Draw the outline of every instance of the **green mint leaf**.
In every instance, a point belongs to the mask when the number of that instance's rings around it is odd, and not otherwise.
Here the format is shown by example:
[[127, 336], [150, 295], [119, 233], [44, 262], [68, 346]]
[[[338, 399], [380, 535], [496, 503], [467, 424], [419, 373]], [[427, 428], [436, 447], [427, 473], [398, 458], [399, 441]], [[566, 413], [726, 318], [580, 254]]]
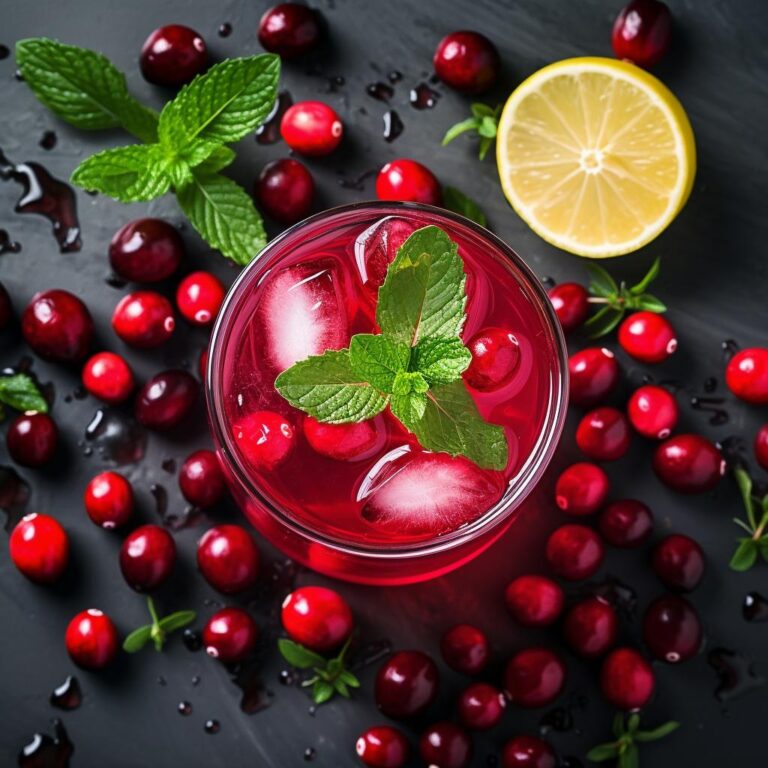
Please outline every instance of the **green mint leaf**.
[[604, 743], [596, 746], [589, 750], [586, 756], [589, 761], [596, 762], [601, 762], [614, 759], [618, 756], [618, 746], [614, 743]]
[[122, 127], [144, 142], [151, 143], [157, 140], [157, 114], [134, 99], [128, 92], [124, 75], [104, 56], [91, 50], [63, 44], [46, 38], [20, 40], [16, 45], [16, 61], [24, 80], [41, 102], [63, 120], [83, 130], [95, 130]]
[[478, 205], [461, 191], [451, 186], [445, 186], [443, 189], [443, 203], [445, 208], [460, 214], [474, 221], [482, 226], [486, 226], [487, 222], [486, 216]]
[[266, 236], [262, 221], [250, 197], [237, 183], [226, 177], [217, 174], [207, 175], [194, 171], [192, 182], [177, 191], [177, 198], [182, 209], [193, 226], [206, 242], [239, 265], [245, 265], [257, 256], [266, 243]]
[[655, 280], [659, 273], [661, 261], [659, 257], [657, 257], [652, 264], [645, 276], [636, 284], [630, 288], [630, 293], [634, 295], [639, 295], [643, 294], [651, 283]]
[[494, 143], [494, 139], [481, 138], [479, 144], [478, 156], [481, 161], [484, 160], [488, 152]]
[[499, 111], [499, 107], [493, 108], [488, 105], [481, 103], [473, 103], [470, 108], [472, 114], [476, 119], [480, 120], [485, 117], [493, 117], [497, 115]]
[[649, 294], [643, 294], [638, 296], [635, 302], [631, 303], [639, 309], [660, 314], [666, 312], [667, 308], [665, 304], [655, 297]]
[[471, 362], [472, 356], [470, 352], [463, 344], [460, 338], [436, 339], [430, 337], [421, 339], [412, 352], [410, 365], [411, 369], [420, 372], [430, 385], [447, 384], [459, 379]]
[[122, 646], [125, 651], [129, 653], [135, 653], [141, 650], [150, 640], [152, 632], [152, 625], [145, 625], [133, 631], [125, 638]]
[[427, 405], [427, 393], [429, 389], [429, 385], [420, 372], [399, 372], [395, 379], [390, 406], [394, 415], [405, 425], [419, 421], [424, 415]]
[[463, 133], [471, 131], [476, 131], [480, 121], [472, 116], [451, 126], [447, 131], [442, 140], [442, 145], [445, 146]]
[[410, 347], [406, 344], [396, 342], [385, 336], [366, 334], [357, 334], [351, 339], [349, 354], [352, 370], [375, 388], [385, 393], [393, 393], [396, 376], [401, 372], [407, 370], [410, 357]]
[[21, 412], [32, 411], [48, 413], [48, 405], [34, 380], [29, 375], [22, 373], [0, 377], [0, 402]]
[[189, 164], [183, 160], [178, 159], [166, 165], [166, 172], [170, 180], [170, 182], [174, 190], [180, 190], [184, 187], [193, 182], [194, 178]]
[[632, 713], [629, 717], [627, 721], [627, 733], [634, 734], [638, 730], [640, 723], [640, 716], [636, 713]]
[[497, 133], [497, 120], [491, 116], [487, 116], [482, 118], [477, 129], [478, 133], [481, 137], [492, 139], [496, 137]]
[[608, 298], [618, 295], [619, 291], [619, 287], [609, 273], [603, 268], [595, 264], [588, 263], [585, 265], [590, 275], [590, 282], [589, 289], [592, 294], [599, 297]]
[[191, 610], [183, 610], [168, 615], [162, 618], [158, 623], [159, 629], [166, 633], [169, 633], [192, 624], [196, 619], [197, 615], [195, 611]]
[[742, 498], [745, 509], [751, 526], [751, 530], [754, 531], [756, 527], [756, 520], [752, 493], [753, 485], [752, 480], [747, 471], [740, 467], [734, 467], [734, 478]]
[[738, 572], [743, 572], [749, 570], [756, 562], [758, 555], [758, 544], [751, 538], [740, 538], [738, 546], [729, 564], [731, 569]]
[[298, 669], [308, 669], [314, 666], [324, 667], [325, 663], [325, 659], [321, 656], [313, 651], [291, 640], [281, 637], [278, 641], [278, 650], [286, 661], [292, 666]]
[[639, 768], [639, 751], [636, 745], [630, 742], [625, 751], [621, 752], [619, 755], [617, 764], [618, 768]]
[[236, 156], [235, 152], [228, 147], [224, 146], [219, 146], [211, 154], [198, 165], [195, 168], [196, 173], [200, 175], [208, 175], [217, 173], [231, 164], [234, 160]]
[[347, 670], [342, 670], [339, 675], [339, 679], [345, 682], [348, 687], [355, 688], [359, 688], [361, 684], [357, 677], [351, 672]]
[[276, 389], [289, 403], [321, 421], [329, 423], [348, 423], [361, 421], [373, 417], [386, 407], [388, 398], [362, 378], [353, 368], [348, 350], [328, 350], [323, 355], [311, 357], [297, 363], [279, 375], [275, 382]]
[[637, 731], [634, 737], [637, 742], [652, 742], [663, 738], [676, 730], [680, 727], [680, 723], [676, 721], [669, 721], [662, 725], [650, 730]]
[[331, 699], [334, 694], [335, 690], [334, 686], [329, 682], [322, 680], [317, 680], [313, 685], [312, 695], [315, 704], [319, 705], [324, 703]]
[[345, 698], [350, 698], [351, 696], [350, 692], [345, 682], [338, 677], [333, 684], [336, 692]]
[[585, 322], [584, 327], [588, 332], [589, 338], [594, 339], [599, 338], [609, 333], [617, 326], [624, 316], [624, 311], [608, 305], [603, 307]]

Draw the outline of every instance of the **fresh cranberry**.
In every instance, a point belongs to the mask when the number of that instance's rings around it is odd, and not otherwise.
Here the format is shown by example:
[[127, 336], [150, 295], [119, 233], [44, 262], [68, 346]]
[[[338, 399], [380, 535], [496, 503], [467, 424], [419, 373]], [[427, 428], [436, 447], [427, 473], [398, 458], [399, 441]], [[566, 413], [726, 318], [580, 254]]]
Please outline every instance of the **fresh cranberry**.
[[545, 577], [536, 575], [522, 575], [511, 581], [507, 586], [505, 592], [505, 602], [510, 613], [517, 622], [525, 626], [545, 626], [554, 623], [562, 612], [564, 604], [564, 596], [563, 591], [557, 583]]
[[36, 513], [25, 515], [14, 527], [9, 540], [9, 551], [11, 559], [19, 571], [32, 581], [39, 583], [51, 583], [57, 580], [66, 568], [69, 558], [69, 540], [65, 531], [56, 519], [48, 515]]
[[664, 585], [673, 590], [688, 592], [693, 590], [700, 582], [704, 572], [704, 554], [699, 544], [688, 536], [677, 534], [672, 534], [661, 541], [654, 550], [652, 561], [653, 570]]
[[326, 424], [308, 416], [303, 419], [303, 431], [308, 443], [317, 453], [330, 458], [342, 461], [351, 461], [359, 458], [367, 453], [377, 441], [377, 432], [370, 420], [348, 424]]
[[683, 493], [700, 493], [709, 491], [716, 487], [726, 470], [726, 463], [719, 449], [712, 443], [700, 435], [692, 434], [681, 434], [668, 439], [657, 447], [653, 459], [653, 468], [660, 480], [674, 490]]
[[611, 502], [600, 515], [598, 525], [600, 533], [607, 542], [613, 546], [621, 548], [632, 548], [642, 545], [649, 537], [653, 528], [653, 517], [650, 509], [643, 503], [637, 500], [629, 499], [624, 499]]
[[764, 424], [759, 430], [755, 438], [754, 445], [754, 451], [757, 462], [762, 468], [768, 471], [768, 424]]
[[179, 474], [179, 485], [183, 496], [191, 504], [197, 507], [206, 508], [213, 506], [221, 499], [225, 490], [225, 483], [223, 474], [215, 453], [209, 450], [199, 450], [191, 454], [185, 459]]
[[176, 425], [190, 412], [196, 401], [198, 393], [198, 383], [188, 372], [181, 370], [168, 370], [157, 374], [147, 381], [137, 394], [135, 405], [135, 415], [139, 422], [148, 428], [160, 430], [168, 429]]
[[653, 385], [645, 385], [637, 389], [630, 397], [627, 408], [627, 413], [631, 424], [639, 434], [652, 439], [665, 439], [671, 434], [677, 423], [679, 415], [679, 408], [673, 395], [662, 387]]
[[668, 320], [659, 314], [647, 311], [642, 311], [631, 314], [621, 323], [618, 333], [618, 341], [626, 353], [639, 361], [651, 364], [659, 363], [667, 359], [677, 348], [678, 344], [674, 330]]
[[143, 45], [140, 57], [140, 68], [145, 79], [151, 83], [166, 86], [179, 86], [189, 82], [205, 69], [208, 59], [207, 47], [203, 38], [194, 29], [181, 25], [175, 24], [161, 27], [152, 32]]
[[569, 359], [569, 400], [572, 405], [584, 407], [592, 407], [605, 400], [610, 393], [614, 390], [619, 380], [619, 367], [613, 352], [605, 348], [592, 347], [584, 349], [571, 355]]
[[58, 362], [71, 362], [83, 359], [88, 352], [93, 336], [94, 327], [91, 315], [84, 303], [74, 295], [64, 290], [55, 289], [36, 294], [22, 314], [21, 327], [24, 339], [37, 354], [46, 359]]
[[294, 104], [286, 111], [281, 120], [280, 130], [282, 138], [290, 148], [306, 156], [324, 156], [330, 154], [341, 142], [343, 131], [343, 125], [339, 116], [332, 107], [320, 101], [305, 101]]
[[315, 188], [314, 180], [309, 170], [298, 161], [289, 157], [270, 161], [262, 170], [254, 186], [254, 194], [261, 209], [271, 218], [283, 224], [292, 224], [305, 218], [310, 212], [312, 206]]
[[130, 533], [124, 540], [120, 550], [119, 559], [121, 571], [125, 580], [132, 589], [141, 592], [150, 591], [164, 582], [169, 576], [176, 562], [176, 546], [173, 538], [168, 531], [157, 525], [142, 525]]
[[260, 558], [259, 550], [252, 536], [241, 526], [229, 524], [222, 524], [208, 530], [200, 539], [197, 546], [197, 561], [199, 569], [208, 583], [222, 593], [231, 594], [242, 592], [252, 586], [258, 578]]
[[138, 291], [124, 297], [116, 306], [112, 318], [112, 327], [121, 340], [133, 347], [148, 348], [159, 346], [169, 339], [175, 327], [175, 322], [172, 305], [164, 296], [153, 291]]
[[726, 371], [726, 383], [729, 389], [739, 398], [752, 404], [768, 404], [768, 348], [749, 348], [737, 352], [729, 362]]
[[659, 659], [672, 663], [684, 661], [694, 656], [700, 650], [702, 639], [702, 629], [698, 615], [688, 601], [681, 597], [673, 595], [669, 595], [657, 599], [649, 605], [643, 620], [643, 634], [645, 642], [652, 655]]
[[304, 4], [286, 1], [267, 10], [261, 18], [258, 30], [258, 38], [263, 48], [284, 58], [292, 58], [306, 53], [317, 44], [321, 30], [317, 12]]
[[109, 258], [113, 270], [124, 279], [140, 283], [154, 283], [168, 278], [175, 272], [182, 260], [184, 253], [183, 241], [177, 230], [166, 221], [155, 218], [144, 218], [129, 222], [119, 229], [112, 238], [109, 248]]
[[566, 614], [563, 625], [563, 629], [566, 640], [573, 650], [580, 655], [587, 658], [594, 658], [602, 655], [608, 651], [615, 643], [618, 632], [618, 620], [615, 609], [606, 601], [599, 597], [592, 597], [575, 604]]
[[55, 453], [58, 440], [58, 430], [54, 421], [48, 414], [35, 412], [19, 414], [9, 425], [6, 436], [7, 449], [12, 459], [19, 465], [33, 468], [40, 467], [50, 462]]
[[467, 728], [475, 730], [481, 730], [491, 728], [498, 724], [503, 714], [506, 704], [505, 697], [501, 691], [489, 684], [480, 682], [469, 685], [460, 695], [458, 701], [458, 715], [463, 725]]
[[111, 352], [100, 352], [88, 359], [84, 365], [82, 373], [82, 379], [85, 389], [93, 396], [109, 404], [117, 404], [126, 400], [130, 395], [135, 385], [134, 375], [129, 365], [123, 357]]
[[375, 726], [366, 730], [358, 739], [356, 743], [356, 752], [362, 763], [370, 768], [403, 768], [408, 758], [409, 752], [408, 741], [401, 731], [391, 726]]
[[438, 45], [433, 58], [433, 65], [439, 78], [449, 86], [459, 91], [470, 94], [478, 94], [488, 90], [494, 83], [499, 73], [500, 59], [497, 49], [491, 41], [483, 35], [473, 31], [456, 31], [443, 38]]
[[603, 662], [600, 675], [601, 688], [603, 695], [608, 702], [619, 709], [631, 711], [642, 708], [650, 699], [655, 689], [655, 679], [653, 671], [649, 663], [635, 650], [628, 648], [619, 648], [612, 651]]
[[4, 285], [0, 282], [0, 333], [6, 330], [10, 324], [13, 317], [13, 309], [10, 297]]
[[589, 296], [587, 291], [582, 285], [571, 282], [565, 282], [557, 285], [548, 290], [548, 295], [559, 321], [565, 333], [569, 333], [582, 325], [587, 318], [589, 310], [588, 300]]
[[88, 484], [84, 493], [84, 503], [87, 514], [93, 523], [106, 529], [113, 529], [126, 524], [132, 516], [134, 505], [134, 497], [131, 483], [122, 475], [113, 471], [105, 471], [92, 478]]
[[417, 161], [409, 159], [398, 159], [385, 164], [381, 169], [377, 177], [375, 187], [376, 195], [379, 200], [406, 201], [440, 206], [442, 202], [442, 194], [439, 181], [427, 167]]
[[187, 321], [195, 325], [204, 327], [212, 324], [223, 302], [226, 290], [221, 281], [213, 274], [203, 271], [196, 271], [184, 277], [177, 288], [176, 297], [176, 303], [180, 313]]
[[604, 545], [596, 532], [585, 526], [577, 524], [568, 524], [556, 529], [549, 537], [546, 547], [546, 557], [551, 567], [558, 576], [570, 580], [579, 580], [587, 578], [595, 574], [600, 567], [604, 557]]
[[296, 440], [295, 430], [292, 424], [279, 413], [271, 411], [257, 411], [240, 419], [233, 427], [233, 434], [235, 442], [247, 461], [258, 469], [272, 470], [287, 460], [295, 448]]
[[341, 595], [335, 591], [324, 587], [306, 586], [295, 590], [287, 596], [282, 605], [281, 618], [283, 626], [292, 640], [316, 651], [329, 651], [337, 648], [348, 639], [353, 629], [354, 621], [350, 607]]
[[505, 691], [511, 702], [527, 708], [541, 707], [549, 704], [555, 700], [562, 690], [565, 681], [566, 667], [561, 658], [551, 650], [533, 647], [520, 651], [509, 660], [505, 669], [504, 678]]
[[73, 662], [83, 668], [96, 670], [104, 667], [111, 663], [118, 651], [118, 637], [116, 628], [111, 619], [101, 611], [96, 609], [89, 609], [79, 613], [70, 621], [65, 634], [65, 645], [68, 653]]
[[472, 355], [470, 364], [464, 373], [464, 377], [468, 384], [479, 391], [493, 391], [507, 384], [511, 379], [519, 363], [520, 357], [519, 343], [514, 335], [507, 329], [496, 327], [489, 327], [481, 330], [472, 337], [467, 345]]
[[658, 0], [632, 0], [619, 14], [614, 23], [612, 34], [612, 46], [616, 56], [621, 59], [627, 59], [640, 66], [650, 68], [660, 60], [669, 48], [672, 25], [672, 18], [668, 6]]
[[443, 658], [448, 666], [457, 671], [469, 675], [476, 675], [484, 669], [489, 659], [490, 651], [488, 640], [484, 632], [477, 627], [467, 624], [459, 624], [452, 627], [443, 634], [441, 641], [441, 651]]
[[556, 768], [557, 760], [554, 752], [547, 742], [534, 736], [521, 735], [510, 740], [503, 746], [501, 768]]
[[377, 706], [387, 716], [396, 719], [407, 718], [423, 713], [436, 697], [439, 683], [439, 672], [433, 660], [421, 651], [407, 650], [394, 653], [379, 669], [376, 677], [374, 695]]
[[605, 472], [597, 465], [586, 462], [580, 462], [570, 466], [563, 471], [558, 478], [555, 489], [555, 498], [557, 506], [566, 513], [577, 516], [588, 515], [594, 513], [605, 503], [609, 490], [609, 481]]
[[462, 728], [448, 721], [442, 721], [431, 726], [424, 731], [419, 742], [419, 751], [424, 764], [434, 768], [465, 768], [469, 763], [472, 752], [472, 746], [469, 737]]
[[630, 443], [630, 435], [629, 426], [626, 418], [622, 412], [609, 406], [602, 406], [591, 411], [584, 415], [579, 424], [576, 433], [576, 442], [581, 451], [593, 460], [606, 461], [611, 461], [619, 459], [627, 453]]
[[253, 650], [259, 633], [257, 625], [247, 611], [236, 607], [227, 607], [217, 612], [210, 617], [203, 629], [203, 645], [207, 654], [225, 663], [233, 663], [241, 661], [248, 657]]

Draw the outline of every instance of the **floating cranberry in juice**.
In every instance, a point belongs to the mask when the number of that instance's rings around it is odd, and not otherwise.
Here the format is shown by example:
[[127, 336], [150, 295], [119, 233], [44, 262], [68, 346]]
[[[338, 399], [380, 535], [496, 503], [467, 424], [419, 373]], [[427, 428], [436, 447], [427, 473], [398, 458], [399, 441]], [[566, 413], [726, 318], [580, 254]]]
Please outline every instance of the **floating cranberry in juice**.
[[[490, 233], [466, 219], [437, 209], [402, 202], [354, 205], [319, 214], [279, 236], [245, 269], [225, 300], [213, 333], [207, 373], [207, 398], [216, 444], [232, 493], [253, 525], [284, 552], [314, 569], [343, 579], [371, 583], [405, 583], [437, 576], [472, 559], [506, 531], [522, 501], [535, 486], [552, 455], [562, 427], [567, 393], [567, 362], [561, 330], [543, 288], [519, 257]], [[376, 318], [377, 296], [391, 262], [412, 232], [430, 225], [438, 227], [456, 244], [466, 278], [466, 319], [460, 333], [464, 345], [484, 329], [505, 329], [517, 342], [515, 366], [493, 388], [473, 389], [471, 376], [458, 380], [484, 421], [502, 427], [508, 448], [506, 465], [487, 469], [465, 457], [427, 451], [387, 406], [368, 421], [324, 429], [310, 415], [291, 406], [275, 387], [275, 378], [296, 363], [329, 350], [345, 350], [355, 334], [379, 334]], [[237, 436], [250, 414], [271, 411], [292, 425], [295, 444], [285, 461], [270, 465], [247, 460]], [[254, 437], [269, 441], [267, 432]]]

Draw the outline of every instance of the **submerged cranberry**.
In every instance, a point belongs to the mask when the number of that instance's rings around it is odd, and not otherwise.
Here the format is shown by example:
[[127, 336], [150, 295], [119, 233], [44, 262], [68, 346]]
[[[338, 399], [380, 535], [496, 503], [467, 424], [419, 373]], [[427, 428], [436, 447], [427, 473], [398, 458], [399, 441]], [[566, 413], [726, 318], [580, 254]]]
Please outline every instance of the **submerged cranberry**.
[[436, 768], [465, 768], [469, 763], [472, 751], [472, 746], [469, 737], [463, 729], [453, 723], [446, 721], [442, 721], [431, 726], [424, 731], [419, 742], [419, 752], [424, 764]]
[[567, 282], [556, 285], [548, 290], [548, 295], [559, 321], [565, 333], [569, 333], [582, 325], [587, 318], [589, 310], [588, 298], [589, 294], [582, 285], [571, 282]]
[[407, 718], [423, 713], [436, 697], [439, 683], [439, 672], [432, 659], [421, 651], [408, 650], [397, 652], [385, 661], [379, 669], [376, 677], [374, 695], [377, 706], [387, 716], [396, 719]]
[[176, 369], [158, 373], [146, 382], [137, 395], [135, 406], [136, 419], [143, 425], [152, 429], [163, 430], [168, 429], [176, 425], [190, 412], [196, 401], [198, 392], [198, 385], [195, 379], [185, 371]]
[[116, 306], [112, 318], [112, 326], [115, 332], [125, 343], [138, 348], [151, 348], [161, 345], [170, 338], [175, 327], [175, 322], [172, 305], [164, 296], [153, 291], [138, 291], [124, 297]]
[[258, 469], [272, 470], [287, 460], [295, 448], [296, 440], [295, 430], [292, 424], [279, 413], [271, 411], [257, 411], [244, 417], [233, 425], [233, 435], [235, 442], [247, 461]]
[[287, 596], [282, 605], [281, 618], [283, 626], [292, 640], [316, 651], [326, 652], [338, 648], [349, 638], [354, 626], [354, 621], [350, 607], [344, 598], [337, 592], [327, 588], [315, 586], [307, 586], [295, 590]]
[[270, 218], [285, 224], [293, 224], [308, 216], [311, 210], [315, 189], [313, 177], [305, 165], [294, 159], [282, 158], [270, 162], [263, 168], [254, 186], [254, 194], [260, 207]]
[[694, 434], [681, 434], [670, 438], [658, 446], [653, 456], [653, 468], [660, 480], [674, 490], [683, 493], [700, 493], [709, 491], [716, 487], [725, 472], [726, 463], [719, 449], [704, 437]]
[[460, 694], [458, 702], [458, 712], [459, 718], [465, 727], [475, 730], [481, 730], [494, 727], [501, 720], [506, 704], [504, 694], [497, 688], [486, 683], [472, 683]]
[[659, 363], [667, 359], [677, 348], [678, 344], [674, 330], [668, 320], [660, 314], [647, 311], [641, 311], [630, 315], [620, 324], [618, 332], [618, 341], [626, 353], [639, 361], [651, 364]]
[[650, 700], [655, 688], [655, 679], [653, 671], [649, 663], [636, 651], [630, 648], [618, 648], [610, 653], [603, 662], [600, 675], [601, 688], [603, 695], [608, 702], [619, 709], [633, 711], [641, 708]]
[[637, 432], [646, 437], [653, 439], [665, 439], [671, 434], [677, 423], [679, 415], [679, 408], [673, 395], [663, 387], [652, 385], [646, 385], [637, 389], [631, 396], [627, 406], [627, 412], [630, 422]]
[[222, 524], [208, 530], [200, 539], [197, 546], [197, 564], [203, 576], [209, 584], [222, 593], [229, 594], [239, 593], [253, 586], [258, 577], [260, 558], [259, 550], [252, 536], [241, 526], [229, 524]]
[[602, 541], [596, 532], [583, 525], [575, 524], [568, 524], [556, 529], [549, 537], [546, 547], [546, 558], [553, 570], [558, 576], [570, 580], [579, 580], [587, 578], [595, 574], [600, 567], [604, 558], [604, 547]]
[[118, 637], [116, 628], [111, 619], [101, 611], [96, 609], [89, 609], [79, 613], [70, 621], [65, 634], [65, 645], [68, 653], [73, 662], [83, 668], [96, 670], [104, 667], [111, 663], [118, 651]]
[[54, 421], [48, 414], [35, 412], [21, 413], [9, 424], [6, 435], [6, 442], [8, 451], [13, 461], [22, 466], [34, 468], [42, 466], [50, 462], [55, 453], [58, 440], [58, 430]]
[[6, 330], [10, 324], [13, 317], [13, 309], [10, 297], [4, 285], [0, 282], [0, 333]]
[[442, 202], [442, 194], [439, 181], [427, 167], [417, 161], [403, 158], [391, 161], [383, 166], [378, 174], [375, 185], [376, 195], [379, 200], [407, 201], [439, 206]]
[[556, 768], [557, 762], [556, 755], [548, 743], [536, 737], [523, 735], [512, 739], [503, 746], [501, 764], [502, 768]]
[[619, 367], [613, 352], [605, 348], [592, 347], [584, 349], [571, 355], [569, 359], [569, 400], [571, 404], [584, 407], [591, 407], [599, 404], [614, 390], [619, 380]]
[[210, 617], [203, 629], [203, 644], [207, 654], [225, 663], [235, 663], [243, 660], [249, 656], [254, 648], [259, 634], [257, 625], [247, 611], [236, 607], [227, 607], [217, 612]]
[[38, 583], [52, 583], [61, 576], [67, 565], [69, 558], [69, 539], [64, 529], [56, 519], [48, 515], [33, 513], [23, 517], [12, 530], [9, 539], [9, 553], [12, 561], [18, 570], [29, 579]]
[[467, 624], [459, 624], [452, 627], [443, 634], [441, 641], [441, 653], [447, 665], [453, 669], [464, 674], [471, 675], [477, 674], [484, 669], [489, 659], [490, 651], [488, 640], [484, 632], [477, 627]]
[[356, 752], [363, 764], [369, 768], [403, 768], [408, 758], [409, 752], [408, 741], [401, 731], [391, 726], [375, 726], [366, 730], [358, 739], [356, 743]]
[[649, 537], [653, 528], [653, 517], [650, 509], [643, 503], [637, 500], [629, 499], [612, 501], [603, 511], [600, 516], [598, 525], [600, 533], [607, 542], [613, 546], [621, 548], [632, 548], [642, 545]]
[[669, 595], [657, 599], [649, 605], [643, 620], [643, 634], [645, 642], [652, 655], [659, 659], [672, 663], [684, 661], [694, 656], [700, 650], [702, 639], [702, 629], [698, 615], [689, 602], [680, 596]]
[[726, 384], [733, 394], [745, 401], [755, 404], [768, 404], [768, 348], [749, 348], [737, 352], [729, 362], [726, 371]]
[[176, 294], [176, 303], [180, 313], [186, 320], [195, 325], [204, 327], [213, 323], [223, 302], [226, 290], [221, 281], [213, 274], [203, 271], [196, 271], [186, 276], [179, 284]]
[[174, 24], [158, 28], [146, 40], [142, 48], [140, 58], [140, 68], [145, 79], [154, 84], [166, 86], [179, 86], [189, 82], [205, 69], [208, 59], [207, 47], [203, 38], [195, 30], [183, 25]]
[[109, 247], [109, 258], [113, 270], [124, 279], [141, 283], [151, 283], [163, 280], [169, 277], [175, 272], [182, 260], [184, 253], [184, 245], [181, 237], [176, 229], [166, 221], [155, 218], [144, 218], [127, 223], [115, 233]]
[[768, 424], [764, 424], [759, 430], [754, 441], [754, 451], [757, 462], [762, 468], [768, 471]]
[[179, 484], [182, 494], [187, 501], [197, 507], [206, 508], [213, 506], [221, 499], [225, 490], [225, 482], [221, 468], [215, 453], [209, 450], [198, 450], [189, 455], [184, 461], [179, 474]]
[[290, 148], [306, 156], [324, 156], [330, 154], [341, 142], [343, 131], [342, 121], [334, 109], [325, 103], [317, 101], [305, 101], [296, 103], [287, 110], [281, 120], [280, 130], [282, 138]]
[[304, 4], [293, 2], [285, 2], [277, 5], [267, 10], [261, 18], [258, 30], [258, 39], [262, 46], [268, 51], [284, 58], [292, 58], [307, 52], [316, 45], [320, 36], [320, 25], [317, 12]]
[[566, 667], [561, 658], [555, 653], [547, 649], [534, 647], [520, 651], [508, 661], [504, 675], [504, 685], [506, 693], [512, 703], [528, 708], [532, 708], [546, 706], [555, 700], [562, 690], [565, 681]]
[[303, 429], [304, 435], [313, 450], [324, 456], [341, 461], [353, 461], [363, 456], [373, 447], [377, 439], [377, 431], [370, 420], [347, 424], [326, 424], [308, 416], [303, 419]]
[[37, 354], [46, 359], [58, 362], [71, 362], [83, 359], [86, 355], [91, 344], [94, 329], [92, 317], [84, 303], [77, 297], [65, 290], [53, 289], [35, 295], [22, 314], [21, 327], [24, 339]]
[[126, 400], [130, 395], [135, 385], [133, 372], [126, 360], [120, 355], [110, 352], [100, 352], [88, 359], [84, 365], [82, 372], [82, 379], [85, 389], [92, 395], [109, 404], [117, 404]]
[[659, 0], [632, 0], [619, 14], [614, 23], [612, 34], [612, 46], [616, 56], [621, 59], [627, 59], [640, 66], [647, 68], [651, 67], [663, 57], [669, 47], [672, 27], [672, 18], [668, 6]]
[[557, 506], [568, 514], [578, 516], [591, 514], [597, 511], [604, 503], [607, 497], [610, 485], [606, 473], [597, 465], [587, 462], [578, 462], [565, 469], [558, 478], [555, 489], [555, 498]]
[[443, 38], [438, 45], [433, 58], [433, 64], [436, 73], [441, 80], [450, 86], [465, 93], [476, 94], [486, 91], [495, 83], [500, 67], [500, 57], [494, 44], [484, 35], [471, 31], [456, 31]]
[[132, 516], [134, 505], [134, 497], [131, 483], [122, 475], [113, 471], [105, 471], [92, 478], [88, 484], [84, 493], [84, 506], [89, 517], [93, 523], [106, 529], [113, 529], [126, 524]]
[[120, 569], [127, 584], [133, 589], [140, 592], [153, 590], [161, 584], [170, 576], [176, 561], [176, 548], [174, 540], [170, 533], [159, 525], [143, 525], [131, 532], [124, 540], [119, 553]]
[[673, 534], [662, 540], [656, 547], [653, 553], [652, 565], [654, 571], [660, 580], [670, 589], [687, 592], [693, 590], [700, 582], [704, 572], [704, 554], [699, 544], [689, 537], [679, 534]]
[[472, 360], [463, 375], [468, 384], [479, 391], [492, 391], [505, 385], [510, 381], [519, 363], [520, 357], [519, 343], [513, 333], [506, 329], [497, 327], [489, 327], [481, 330], [470, 339], [467, 346], [472, 355]]
[[608, 602], [599, 597], [592, 597], [575, 604], [566, 614], [563, 625], [563, 629], [566, 640], [573, 650], [580, 655], [587, 658], [594, 658], [604, 654], [614, 645], [618, 632], [618, 618], [615, 610]]
[[525, 626], [544, 626], [552, 624], [561, 614], [564, 604], [564, 596], [563, 591], [557, 583], [545, 577], [536, 575], [522, 575], [511, 581], [506, 588], [505, 593], [506, 606], [514, 619], [519, 623]]

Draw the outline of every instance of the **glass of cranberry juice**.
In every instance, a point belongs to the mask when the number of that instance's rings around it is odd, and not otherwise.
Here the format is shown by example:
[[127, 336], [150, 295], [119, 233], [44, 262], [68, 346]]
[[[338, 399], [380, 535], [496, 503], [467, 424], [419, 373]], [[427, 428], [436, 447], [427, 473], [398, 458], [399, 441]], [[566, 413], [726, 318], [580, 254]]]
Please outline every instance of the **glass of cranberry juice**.
[[[213, 331], [206, 377], [207, 403], [218, 453], [234, 496], [251, 523], [280, 550], [314, 570], [349, 581], [382, 584], [408, 583], [438, 576], [474, 558], [506, 531], [525, 496], [535, 487], [551, 457], [562, 428], [567, 397], [567, 357], [561, 331], [543, 287], [522, 260], [498, 238], [475, 223], [441, 209], [406, 203], [362, 203], [323, 212], [289, 229], [273, 241], [243, 272], [230, 290]], [[320, 424], [289, 405], [274, 387], [276, 375], [305, 357], [347, 347], [352, 334], [377, 332], [375, 317], [377, 293], [397, 249], [414, 230], [427, 225], [437, 225], [457, 243], [467, 277], [467, 317], [462, 337], [465, 343], [487, 329], [499, 329], [514, 336], [518, 361], [500, 386], [482, 390], [467, 386], [484, 420], [504, 426], [510, 454], [504, 471], [482, 469], [465, 458], [427, 452], [387, 409], [369, 421], [341, 426]], [[246, 441], [265, 438], [276, 462], [268, 467], [249, 458]]]

